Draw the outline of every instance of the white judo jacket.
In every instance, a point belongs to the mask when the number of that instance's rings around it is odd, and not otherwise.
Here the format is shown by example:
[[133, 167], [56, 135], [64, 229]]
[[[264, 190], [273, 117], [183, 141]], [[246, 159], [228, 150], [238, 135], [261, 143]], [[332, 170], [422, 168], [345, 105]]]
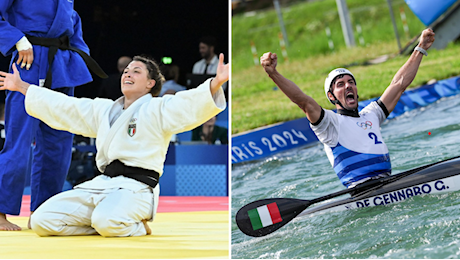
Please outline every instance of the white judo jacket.
[[[156, 171], [162, 176], [167, 151], [172, 135], [193, 129], [202, 124], [226, 108], [226, 103], [222, 88], [212, 97], [210, 90], [210, 78], [197, 88], [162, 97], [152, 97], [149, 93], [137, 100], [123, 111], [124, 96], [115, 101], [100, 98], [92, 99], [71, 97], [42, 87], [31, 85], [26, 93], [25, 107], [28, 114], [43, 121], [53, 128], [66, 131], [88, 137], [96, 138], [96, 147], [97, 151], [96, 162], [98, 169], [103, 172], [108, 164], [117, 159], [129, 166], [138, 167]], [[120, 116], [114, 122], [110, 123], [118, 115]]]

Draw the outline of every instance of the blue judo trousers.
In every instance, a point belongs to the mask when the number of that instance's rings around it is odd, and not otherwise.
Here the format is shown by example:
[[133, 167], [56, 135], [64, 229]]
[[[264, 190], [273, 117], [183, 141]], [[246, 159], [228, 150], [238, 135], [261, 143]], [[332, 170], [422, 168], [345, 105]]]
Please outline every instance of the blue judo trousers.
[[[6, 139], [4, 147], [0, 154], [0, 213], [19, 215], [23, 191], [30, 158], [31, 143], [35, 142], [31, 171], [31, 211], [35, 211], [37, 207], [50, 197], [62, 191], [70, 163], [71, 157], [71, 150], [73, 135], [67, 132], [52, 129], [44, 123], [30, 116], [25, 112], [24, 103], [24, 97], [21, 93], [8, 91], [5, 106], [5, 123]], [[1, 0], [0, 5], [0, 52], [5, 56], [12, 55], [11, 63], [15, 62], [19, 56], [15, 46], [16, 42], [26, 35], [49, 38], [57, 38], [68, 35], [71, 45], [89, 54], [89, 49], [82, 37], [81, 25], [79, 16], [73, 9], [73, 1], [65, 0]], [[58, 49], [50, 69], [48, 64], [48, 47], [33, 44], [34, 60], [30, 70], [18, 68], [22, 79], [26, 82], [37, 85], [42, 85], [49, 69], [52, 73], [51, 89], [73, 97], [74, 87], [93, 81], [91, 75], [82, 57], [74, 51]], [[62, 113], [72, 113], [72, 111], [62, 111]]]

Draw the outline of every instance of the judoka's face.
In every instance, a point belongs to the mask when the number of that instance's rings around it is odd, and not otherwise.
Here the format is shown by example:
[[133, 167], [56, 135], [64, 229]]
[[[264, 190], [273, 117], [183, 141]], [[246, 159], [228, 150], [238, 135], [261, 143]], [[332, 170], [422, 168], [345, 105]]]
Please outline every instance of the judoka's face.
[[150, 92], [150, 90], [155, 84], [155, 80], [149, 78], [148, 74], [149, 74], [148, 70], [146, 66], [143, 62], [139, 61], [133, 61], [126, 67], [122, 75], [121, 80], [121, 88], [123, 94], [128, 98], [138, 98]]

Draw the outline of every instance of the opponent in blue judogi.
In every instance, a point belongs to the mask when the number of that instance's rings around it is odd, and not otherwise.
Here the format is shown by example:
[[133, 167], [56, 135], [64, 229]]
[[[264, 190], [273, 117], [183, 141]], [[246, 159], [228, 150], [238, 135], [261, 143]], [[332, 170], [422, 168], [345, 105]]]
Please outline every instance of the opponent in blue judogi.
[[[12, 54], [10, 66], [18, 59], [17, 43], [25, 36], [33, 46], [33, 62], [30, 67], [18, 65], [23, 81], [47, 87], [70, 96], [74, 95], [74, 87], [91, 82], [92, 78], [87, 66], [91, 67], [93, 61], [88, 55], [90, 50], [83, 39], [80, 19], [74, 8], [73, 0], [1, 0], [0, 5], [0, 52], [5, 56]], [[24, 107], [24, 96], [17, 92], [7, 92], [5, 116], [6, 140], [4, 148], [0, 153], [0, 213], [16, 215], [20, 214], [20, 207], [27, 169], [29, 163], [31, 144], [35, 141], [31, 174], [31, 211], [35, 210], [39, 205], [53, 195], [61, 191], [67, 174], [71, 158], [72, 134], [52, 129], [42, 122], [26, 114]], [[70, 114], [75, 111], [61, 111]]]

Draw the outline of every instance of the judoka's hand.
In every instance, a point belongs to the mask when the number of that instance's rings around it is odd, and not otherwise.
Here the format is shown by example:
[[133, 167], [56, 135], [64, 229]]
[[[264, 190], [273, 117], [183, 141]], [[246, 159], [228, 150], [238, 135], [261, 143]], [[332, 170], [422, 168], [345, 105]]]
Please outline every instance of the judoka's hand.
[[25, 68], [28, 70], [29, 70], [33, 62], [33, 49], [31, 48], [26, 50], [20, 51], [18, 53], [18, 59], [16, 64], [21, 64], [21, 68], [27, 67]]
[[17, 91], [22, 93], [25, 95], [30, 84], [29, 84], [21, 80], [20, 74], [16, 66], [17, 65], [13, 63], [12, 67], [13, 69], [13, 73], [9, 73], [1, 71], [0, 72], [0, 90], [4, 90]]
[[16, 64], [21, 66], [21, 68], [27, 67], [25, 68], [29, 70], [33, 62], [34, 58], [33, 51], [33, 47], [32, 45], [24, 35], [16, 44], [16, 48], [18, 51], [18, 58]]
[[221, 53], [219, 56], [219, 61], [216, 73], [216, 76], [212, 79], [211, 84], [211, 93], [214, 95], [223, 84], [228, 81], [229, 77], [229, 69], [230, 65], [228, 64], [223, 64], [224, 59], [224, 55]]

